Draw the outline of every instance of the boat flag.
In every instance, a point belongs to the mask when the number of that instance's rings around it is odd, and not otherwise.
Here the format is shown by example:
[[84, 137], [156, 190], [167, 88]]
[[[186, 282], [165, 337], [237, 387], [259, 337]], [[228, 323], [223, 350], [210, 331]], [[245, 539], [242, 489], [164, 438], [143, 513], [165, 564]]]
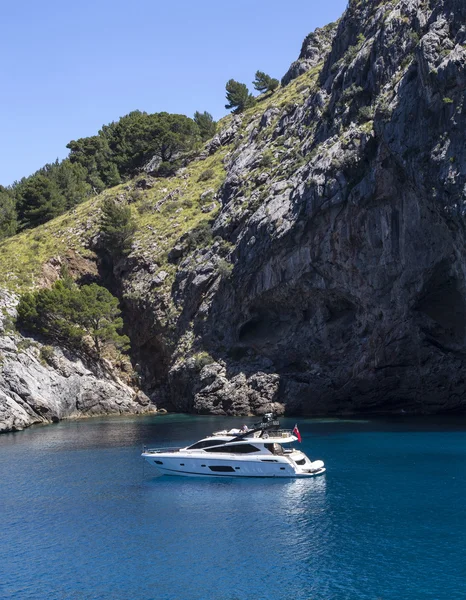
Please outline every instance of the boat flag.
[[300, 443], [302, 442], [302, 440], [297, 424], [295, 424], [295, 425], [292, 432], [297, 438]]

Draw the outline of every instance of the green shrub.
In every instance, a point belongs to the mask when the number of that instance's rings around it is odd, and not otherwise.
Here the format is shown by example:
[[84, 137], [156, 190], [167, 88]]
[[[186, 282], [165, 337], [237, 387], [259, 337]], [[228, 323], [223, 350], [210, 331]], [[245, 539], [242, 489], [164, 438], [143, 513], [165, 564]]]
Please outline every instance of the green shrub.
[[261, 168], [268, 168], [272, 166], [273, 166], [274, 160], [274, 155], [272, 151], [270, 150], [266, 150], [263, 154], [260, 160], [259, 165]]
[[417, 46], [418, 45], [420, 41], [420, 37], [418, 33], [414, 31], [409, 34], [410, 39], [413, 44]]
[[212, 241], [213, 237], [211, 225], [208, 221], [202, 221], [187, 234], [186, 243], [187, 249], [191, 251], [197, 248], [209, 246]]
[[212, 169], [207, 169], [201, 173], [198, 179], [198, 182], [202, 182], [207, 181], [215, 177], [215, 171]]
[[229, 278], [233, 270], [233, 265], [225, 259], [222, 258], [218, 260], [217, 265], [217, 270], [220, 276], [225, 279]]
[[32, 340], [28, 338], [22, 338], [17, 344], [17, 350], [20, 352], [27, 350], [31, 347], [36, 345], [36, 343]]
[[16, 327], [15, 320], [9, 314], [5, 314], [2, 320], [2, 324], [3, 330], [6, 333], [13, 333], [16, 331]]
[[215, 362], [215, 360], [206, 352], [199, 352], [193, 357], [194, 359], [194, 367], [198, 372], [202, 370], [202, 368]]
[[356, 56], [363, 45], [366, 39], [364, 35], [365, 34], [360, 33], [357, 38], [357, 41], [355, 45], [349, 47], [345, 55], [345, 61], [346, 61], [348, 65]]
[[157, 176], [162, 177], [170, 177], [174, 175], [178, 169], [182, 167], [182, 162], [179, 160], [170, 162], [166, 160], [160, 163], [157, 169]]
[[54, 352], [53, 347], [52, 347], [48, 345], [45, 345], [41, 347], [40, 352], [40, 359], [43, 364], [50, 364], [54, 356]]
[[388, 120], [392, 114], [392, 110], [390, 106], [387, 98], [381, 97], [376, 106], [375, 115], [380, 118], [384, 120]]
[[137, 210], [140, 215], [142, 215], [148, 212], [151, 212], [154, 208], [154, 204], [153, 200], [145, 198], [142, 202], [137, 205]]
[[374, 107], [370, 106], [363, 106], [365, 107], [361, 107], [358, 113], [358, 121], [360, 122], [364, 122], [372, 120], [374, 117], [375, 112]]
[[204, 206], [212, 202], [214, 198], [215, 194], [214, 190], [208, 190], [202, 194], [199, 199], [199, 202], [200, 206]]
[[349, 88], [344, 89], [340, 97], [340, 103], [342, 104], [346, 104], [350, 102], [364, 91], [362, 87], [361, 87], [354, 84], [348, 87]]
[[174, 200], [166, 203], [163, 208], [163, 213], [166, 214], [171, 214], [181, 207], [181, 202], [178, 200]]
[[142, 190], [138, 189], [132, 189], [129, 195], [129, 202], [132, 203], [136, 203], [140, 201], [144, 196], [144, 192]]

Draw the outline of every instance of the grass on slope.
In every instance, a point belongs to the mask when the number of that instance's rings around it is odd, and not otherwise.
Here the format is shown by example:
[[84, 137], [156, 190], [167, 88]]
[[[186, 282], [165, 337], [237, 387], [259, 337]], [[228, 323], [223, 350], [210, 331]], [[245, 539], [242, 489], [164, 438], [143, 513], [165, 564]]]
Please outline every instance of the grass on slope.
[[[217, 190], [224, 180], [225, 172], [222, 160], [229, 149], [225, 148], [205, 160], [192, 162], [180, 176], [156, 179], [154, 187], [145, 191], [135, 189], [132, 182], [116, 186], [81, 204], [71, 211], [32, 230], [25, 231], [0, 243], [0, 286], [19, 292], [40, 285], [42, 274], [42, 266], [54, 257], [62, 256], [69, 250], [74, 250], [84, 257], [92, 253], [87, 249], [89, 240], [98, 232], [100, 216], [100, 207], [104, 198], [122, 196], [130, 202], [138, 228], [135, 238], [135, 244], [139, 251], [149, 251], [157, 257], [167, 251], [182, 234], [196, 226], [200, 221], [212, 217], [215, 213], [204, 214], [201, 209], [200, 195], [207, 189]], [[201, 174], [208, 170], [210, 177], [207, 181], [199, 181]], [[157, 210], [156, 205], [172, 192], [174, 198], [168, 198]]]
[[[160, 264], [165, 262], [163, 257], [181, 235], [197, 226], [202, 221], [212, 219], [219, 210], [218, 202], [214, 211], [207, 213], [202, 212], [201, 194], [209, 189], [218, 190], [225, 178], [223, 160], [232, 147], [221, 149], [205, 160], [194, 161], [179, 175], [169, 178], [158, 178], [151, 190], [138, 190], [134, 186], [135, 181], [122, 184], [86, 201], [67, 213], [35, 229], [25, 231], [0, 243], [0, 286], [21, 292], [41, 284], [42, 266], [54, 257], [65, 255], [68, 250], [73, 250], [83, 256], [91, 254], [88, 248], [89, 240], [97, 233], [100, 216], [100, 205], [105, 197], [117, 197], [122, 195], [130, 202], [138, 227], [134, 242], [138, 253], [148, 253], [152, 259]], [[279, 88], [275, 93], [262, 95], [255, 106], [245, 112], [240, 133], [244, 133], [247, 126], [262, 115], [272, 105], [284, 110], [292, 104], [305, 102], [307, 88], [314, 88], [322, 64], [290, 82], [285, 88]], [[227, 127], [233, 116], [229, 115], [219, 122], [219, 129]], [[158, 204], [171, 193], [172, 197], [157, 208]], [[206, 171], [211, 176], [203, 181], [202, 176]]]

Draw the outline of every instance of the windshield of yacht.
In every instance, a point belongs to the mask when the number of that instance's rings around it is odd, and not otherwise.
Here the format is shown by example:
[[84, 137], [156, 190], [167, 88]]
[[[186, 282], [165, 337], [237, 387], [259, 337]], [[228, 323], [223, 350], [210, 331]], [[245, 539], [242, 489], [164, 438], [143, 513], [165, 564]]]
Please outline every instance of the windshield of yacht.
[[255, 446], [251, 444], [226, 444], [215, 448], [206, 448], [205, 452], [220, 452], [240, 454], [244, 454], [258, 452], [261, 450]]
[[220, 439], [210, 440], [202, 440], [188, 447], [187, 446], [187, 450], [200, 449], [207, 448], [213, 446], [218, 446], [224, 443], [224, 440]]

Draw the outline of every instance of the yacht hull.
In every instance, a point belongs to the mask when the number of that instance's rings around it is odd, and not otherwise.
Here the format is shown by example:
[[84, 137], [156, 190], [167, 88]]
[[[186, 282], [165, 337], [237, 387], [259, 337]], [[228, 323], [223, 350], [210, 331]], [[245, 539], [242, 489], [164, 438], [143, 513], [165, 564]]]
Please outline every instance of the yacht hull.
[[166, 475], [192, 477], [228, 477], [243, 478], [247, 477], [268, 478], [298, 478], [315, 477], [324, 473], [325, 469], [320, 460], [312, 464], [308, 459], [302, 467], [285, 458], [265, 459], [261, 457], [240, 460], [200, 457], [186, 457], [160, 453], [156, 454], [144, 453], [143, 456], [150, 465], [155, 468], [160, 475]]

